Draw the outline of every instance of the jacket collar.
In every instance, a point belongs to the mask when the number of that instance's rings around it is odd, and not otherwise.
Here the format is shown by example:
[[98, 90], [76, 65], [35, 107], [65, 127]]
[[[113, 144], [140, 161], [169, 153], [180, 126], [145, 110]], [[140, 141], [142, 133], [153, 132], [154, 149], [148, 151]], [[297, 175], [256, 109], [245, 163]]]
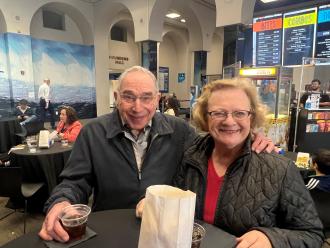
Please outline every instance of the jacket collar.
[[[206, 136], [199, 139], [188, 151], [190, 156], [187, 156], [186, 159], [188, 163], [197, 168], [205, 175], [206, 175], [207, 171], [208, 160], [211, 155], [214, 148], [214, 141], [210, 134], [207, 134]], [[232, 171], [236, 169], [237, 167], [237, 161], [246, 156], [250, 155], [251, 153], [251, 135], [249, 135], [245, 142], [242, 152], [240, 155], [228, 169], [228, 170]], [[194, 152], [189, 152], [189, 150]]]
[[[109, 116], [106, 120], [105, 126], [106, 130], [106, 137], [107, 139], [111, 139], [118, 135], [119, 134], [124, 132], [124, 127], [118, 110], [116, 108]], [[152, 124], [150, 133], [154, 136], [155, 135], [164, 135], [173, 133], [174, 131], [163, 114], [159, 113], [155, 113], [154, 117], [152, 119]]]

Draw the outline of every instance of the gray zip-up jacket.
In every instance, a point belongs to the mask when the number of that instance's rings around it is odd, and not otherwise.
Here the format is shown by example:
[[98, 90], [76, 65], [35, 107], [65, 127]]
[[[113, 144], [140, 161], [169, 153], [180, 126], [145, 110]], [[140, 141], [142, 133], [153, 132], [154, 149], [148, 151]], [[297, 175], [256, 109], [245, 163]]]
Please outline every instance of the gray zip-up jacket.
[[155, 114], [152, 120], [152, 123], [147, 151], [140, 172], [137, 167], [136, 161], [132, 144], [124, 135], [123, 127], [117, 109], [113, 113], [102, 116], [93, 120], [83, 127], [75, 143], [69, 159], [61, 175], [62, 182], [54, 189], [49, 199], [45, 205], [45, 212], [51, 206], [57, 202], [68, 200], [73, 204], [78, 203], [87, 203], [89, 197], [93, 190], [94, 197], [93, 206], [93, 211], [111, 209], [130, 208], [134, 208], [142, 195], [144, 195], [147, 187], [151, 185], [160, 184], [170, 184], [179, 164], [180, 164], [185, 150], [191, 145], [196, 136], [196, 132], [188, 123], [181, 119], [159, 113]]

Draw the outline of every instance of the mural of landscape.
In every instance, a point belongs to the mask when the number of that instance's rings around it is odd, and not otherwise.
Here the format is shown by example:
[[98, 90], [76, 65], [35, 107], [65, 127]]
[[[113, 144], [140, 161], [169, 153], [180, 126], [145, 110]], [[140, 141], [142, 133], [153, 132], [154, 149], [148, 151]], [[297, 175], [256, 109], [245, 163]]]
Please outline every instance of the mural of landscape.
[[96, 116], [96, 104], [94, 56], [94, 47], [90, 46], [46, 40], [36, 39], [26, 35], [15, 34], [11, 33], [0, 34], [0, 116], [10, 116], [19, 99], [27, 99], [36, 110], [38, 105], [39, 99], [37, 99], [38, 89], [42, 83], [44, 78], [49, 78], [51, 82], [52, 101], [57, 109], [61, 105], [69, 105], [76, 108], [79, 118], [91, 118]]

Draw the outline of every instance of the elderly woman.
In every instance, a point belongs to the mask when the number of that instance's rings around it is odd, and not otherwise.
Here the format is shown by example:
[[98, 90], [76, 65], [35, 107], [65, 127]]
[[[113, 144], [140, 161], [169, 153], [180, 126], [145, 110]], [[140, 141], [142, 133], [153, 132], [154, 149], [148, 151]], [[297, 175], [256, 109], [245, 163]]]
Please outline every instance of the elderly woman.
[[256, 153], [251, 151], [251, 131], [263, 125], [265, 114], [265, 107], [260, 103], [255, 86], [248, 79], [232, 79], [230, 80], [219, 80], [206, 85], [201, 96], [198, 100], [193, 113], [195, 123], [202, 131], [209, 132], [206, 136], [201, 138], [185, 153], [182, 164], [174, 181], [176, 186], [193, 191], [197, 194], [196, 211], [196, 217], [221, 228], [237, 236], [237, 247], [267, 247], [320, 247], [323, 239], [322, 225], [319, 219], [312, 200], [295, 165], [289, 160], [274, 153]]
[[82, 127], [81, 123], [78, 120], [78, 118], [76, 112], [72, 107], [68, 106], [64, 106], [60, 108], [60, 120], [57, 126], [56, 130], [60, 139], [64, 139], [69, 141], [70, 142], [74, 142], [76, 139]]

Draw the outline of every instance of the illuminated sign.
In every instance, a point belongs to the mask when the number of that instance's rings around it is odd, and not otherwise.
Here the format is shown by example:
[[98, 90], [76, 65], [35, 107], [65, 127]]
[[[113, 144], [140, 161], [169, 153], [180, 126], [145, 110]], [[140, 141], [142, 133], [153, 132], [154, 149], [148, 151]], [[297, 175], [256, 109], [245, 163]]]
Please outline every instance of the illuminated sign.
[[281, 64], [281, 57], [282, 35], [282, 14], [276, 14], [267, 16], [255, 18], [253, 20], [253, 65], [258, 67], [265, 66], [275, 66]]
[[273, 68], [275, 67], [271, 68], [254, 68], [240, 69], [239, 74], [241, 76], [247, 76], [245, 77], [252, 76], [268, 76], [266, 77], [275, 76], [277, 75], [277, 68]]
[[314, 43], [316, 30], [317, 14], [317, 8], [311, 8], [307, 9], [284, 13], [283, 18], [283, 36], [282, 65], [287, 66], [302, 65], [302, 57], [312, 57], [314, 53]]
[[317, 32], [315, 46], [315, 57], [318, 58], [330, 58], [330, 5], [319, 6], [318, 19]]

